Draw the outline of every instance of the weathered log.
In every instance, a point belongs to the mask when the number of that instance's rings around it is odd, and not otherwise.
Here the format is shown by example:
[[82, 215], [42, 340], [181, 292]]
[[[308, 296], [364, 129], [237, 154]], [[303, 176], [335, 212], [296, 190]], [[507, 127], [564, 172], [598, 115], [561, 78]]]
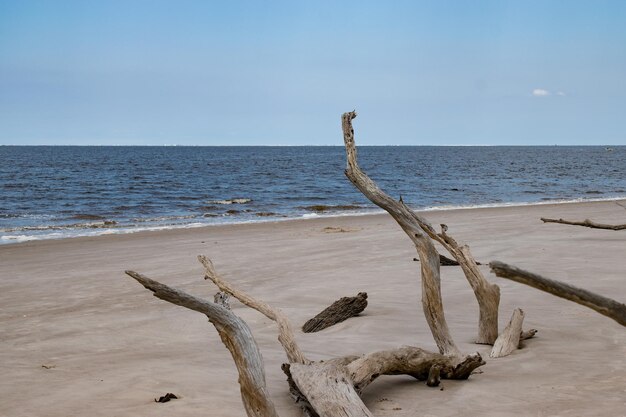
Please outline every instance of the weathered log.
[[569, 300], [590, 308], [614, 320], [623, 326], [626, 326], [626, 305], [622, 303], [587, 290], [541, 276], [498, 261], [494, 261], [489, 264], [492, 271], [499, 277], [506, 278], [538, 289]]
[[308, 320], [302, 327], [303, 332], [307, 333], [316, 332], [346, 320], [359, 314], [367, 307], [367, 293], [361, 292], [354, 297], [343, 297], [333, 303], [328, 307], [314, 317]]
[[580, 226], [598, 229], [611, 230], [615, 231], [622, 230], [626, 230], [626, 224], [620, 224], [614, 225], [598, 223], [588, 219], [581, 221], [570, 221], [562, 219], [557, 219], [543, 218], [542, 216], [541, 220], [545, 223], [555, 223]]
[[223, 307], [188, 294], [182, 291], [165, 285], [132, 271], [126, 271], [126, 274], [133, 278], [153, 293], [154, 296], [168, 302], [205, 314], [217, 330], [224, 344], [230, 352], [238, 371], [241, 395], [248, 417], [278, 417], [275, 407], [266, 388], [265, 374], [263, 360], [257, 344], [247, 324], [231, 311]]
[[406, 346], [404, 347], [371, 353], [358, 358], [349, 363], [346, 367], [356, 390], [360, 392], [381, 375], [409, 375], [419, 380], [427, 380], [433, 366], [439, 367], [440, 377], [444, 379], [450, 379], [463, 380], [468, 378], [475, 369], [485, 364], [480, 354], [476, 353], [466, 356], [458, 360], [442, 354], [427, 351], [418, 347]]
[[504, 330], [498, 337], [494, 343], [490, 355], [491, 358], [497, 358], [507, 356], [515, 350], [519, 348], [521, 335], [522, 335], [522, 327], [524, 318], [524, 314], [523, 310], [516, 308], [513, 313], [509, 323]]
[[345, 367], [333, 361], [326, 362], [315, 362], [309, 365], [291, 364], [290, 369], [291, 376], [301, 393], [305, 396], [312, 407], [320, 417], [369, 417], [373, 416], [362, 401], [354, 387]]
[[222, 279], [215, 269], [212, 262], [205, 256], [199, 254], [198, 259], [205, 269], [205, 279], [209, 279], [221, 290], [231, 295], [244, 304], [256, 310], [277, 323], [279, 330], [278, 340], [281, 343], [290, 363], [298, 363], [305, 364], [310, 362], [298, 346], [290, 323], [286, 316], [278, 309], [276, 309], [236, 288], [228, 282]]
[[281, 368], [287, 377], [290, 394], [294, 400], [296, 404], [300, 406], [303, 413], [305, 417], [319, 417], [319, 414], [315, 410], [308, 400], [306, 396], [302, 393], [297, 385], [294, 381], [290, 372], [291, 364], [287, 363], [282, 363]]

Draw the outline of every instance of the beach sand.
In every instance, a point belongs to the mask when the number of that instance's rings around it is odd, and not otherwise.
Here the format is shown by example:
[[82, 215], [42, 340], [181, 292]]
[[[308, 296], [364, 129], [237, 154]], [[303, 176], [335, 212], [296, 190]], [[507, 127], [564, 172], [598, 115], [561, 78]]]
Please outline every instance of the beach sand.
[[[223, 276], [251, 294], [283, 310], [297, 328], [337, 298], [367, 291], [369, 306], [362, 315], [315, 334], [296, 334], [302, 348], [313, 360], [409, 345], [437, 351], [420, 306], [419, 264], [413, 261], [416, 251], [398, 226], [387, 215], [369, 215], [164, 231], [32, 242], [0, 246], [0, 364], [0, 416], [244, 416], [235, 366], [212, 325], [202, 315], [158, 300], [122, 272], [128, 268], [210, 300], [217, 289], [204, 279], [197, 254], [209, 255]], [[484, 275], [501, 286], [500, 324], [503, 328], [516, 306], [526, 311], [525, 328], [537, 328], [539, 334], [510, 356], [490, 361], [489, 347], [471, 343], [477, 331], [477, 304], [459, 267], [442, 267], [442, 289], [447, 320], [457, 344], [465, 353], [480, 351], [488, 363], [467, 381], [443, 381], [443, 392], [406, 376], [382, 377], [364, 391], [363, 400], [376, 416], [623, 416], [626, 409], [626, 329], [612, 320], [582, 306], [494, 276], [484, 264]], [[626, 223], [626, 210], [613, 202], [583, 203], [425, 212], [433, 224], [446, 223], [452, 236], [470, 245], [478, 261], [498, 260], [626, 302], [626, 233], [541, 223], [541, 216], [615, 223]], [[264, 356], [268, 386], [281, 417], [302, 415], [290, 397], [280, 365], [286, 360], [273, 322], [233, 300], [233, 310], [249, 323]], [[165, 404], [156, 404], [153, 399], [170, 391], [181, 398]]]

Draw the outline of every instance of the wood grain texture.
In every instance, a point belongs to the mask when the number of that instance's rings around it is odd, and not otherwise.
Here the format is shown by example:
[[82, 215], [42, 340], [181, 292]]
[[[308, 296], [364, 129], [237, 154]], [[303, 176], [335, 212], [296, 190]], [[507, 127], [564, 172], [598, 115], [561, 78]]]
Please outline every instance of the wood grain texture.
[[367, 293], [361, 292], [354, 297], [344, 297], [334, 302], [314, 317], [308, 320], [302, 327], [303, 332], [310, 333], [319, 331], [344, 321], [361, 313], [367, 306]]
[[617, 231], [622, 230], [626, 230], [626, 224], [618, 224], [614, 225], [598, 223], [588, 219], [581, 221], [572, 221], [561, 219], [557, 219], [543, 218], [542, 216], [541, 220], [545, 223], [556, 223], [568, 225], [573, 225], [586, 227], [591, 228], [609, 230]]
[[154, 296], [170, 303], [196, 311], [206, 315], [217, 330], [224, 344], [230, 352], [238, 371], [241, 396], [248, 417], [278, 417], [275, 407], [266, 388], [265, 373], [263, 360], [257, 344], [248, 325], [231, 311], [219, 305], [188, 294], [182, 291], [160, 283], [133, 271], [126, 271], [127, 274], [153, 293]]
[[494, 261], [489, 264], [491, 269], [497, 276], [515, 281], [572, 301], [590, 308], [614, 320], [623, 326], [626, 326], [626, 305], [617, 301], [578, 287], [544, 277], [498, 261]]

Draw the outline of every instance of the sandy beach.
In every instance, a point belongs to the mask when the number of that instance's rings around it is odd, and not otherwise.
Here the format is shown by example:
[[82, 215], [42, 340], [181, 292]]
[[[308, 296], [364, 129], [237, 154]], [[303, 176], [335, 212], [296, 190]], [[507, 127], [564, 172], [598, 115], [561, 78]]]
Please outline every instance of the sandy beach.
[[[0, 315], [1, 341], [0, 416], [192, 416], [233, 417], [245, 415], [239, 393], [235, 366], [212, 325], [201, 315], [157, 299], [123, 273], [127, 268], [210, 300], [217, 289], [203, 279], [203, 271], [195, 256], [206, 254], [225, 277], [249, 293], [283, 310], [297, 328], [337, 298], [367, 291], [370, 304], [362, 315], [315, 334], [296, 333], [301, 347], [313, 360], [409, 345], [437, 351], [421, 310], [418, 264], [412, 260], [416, 253], [407, 237], [386, 214], [211, 227], [32, 242], [0, 246]], [[619, 324], [587, 308], [494, 276], [484, 264], [485, 276], [501, 286], [500, 324], [503, 328], [515, 306], [526, 311], [525, 328], [538, 328], [538, 336], [507, 358], [489, 360], [490, 347], [472, 344], [477, 329], [477, 304], [459, 267], [442, 267], [442, 288], [447, 320], [457, 344], [466, 352], [480, 351], [488, 363], [467, 381], [443, 381], [444, 390], [433, 389], [409, 377], [382, 377], [364, 391], [363, 400], [376, 416], [618, 416], [626, 411], [626, 331]], [[626, 302], [626, 233], [540, 222], [541, 216], [612, 223], [626, 223], [626, 209], [609, 201], [601, 202], [440, 211], [424, 213], [435, 224], [445, 222], [455, 239], [469, 244], [479, 262], [501, 261]], [[285, 360], [273, 322], [233, 300], [233, 310], [248, 322], [264, 356], [268, 386], [281, 417], [300, 417], [300, 411], [290, 398], [281, 365]], [[165, 404], [156, 404], [153, 399], [170, 391], [181, 398]]]

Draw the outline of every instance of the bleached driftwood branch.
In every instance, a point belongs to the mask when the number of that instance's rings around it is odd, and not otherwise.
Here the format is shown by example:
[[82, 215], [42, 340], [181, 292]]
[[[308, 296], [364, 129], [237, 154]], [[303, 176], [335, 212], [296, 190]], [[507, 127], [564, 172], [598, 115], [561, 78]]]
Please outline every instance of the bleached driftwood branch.
[[401, 201], [397, 201], [386, 194], [362, 171], [358, 165], [352, 120], [356, 117], [356, 112], [349, 112], [342, 115], [342, 127], [347, 158], [346, 176], [373, 203], [384, 209], [394, 218], [416, 246], [421, 262], [423, 295], [423, 305], [427, 320], [440, 349], [443, 353], [447, 348], [451, 352], [456, 349], [448, 330], [441, 303], [440, 285], [439, 256], [429, 238], [438, 242], [447, 250], [460, 265], [473, 290], [479, 305], [479, 327], [477, 343], [493, 344], [498, 334], [498, 309], [500, 297], [499, 287], [486, 281], [467, 245], [459, 245], [447, 232], [447, 226], [441, 224], [442, 232], [438, 233], [426, 219], [413, 211]]
[[441, 295], [439, 255], [431, 239], [424, 234], [414, 212], [403, 203], [395, 200], [381, 190], [360, 168], [357, 161], [357, 152], [354, 139], [354, 132], [351, 121], [356, 117], [356, 112], [343, 113], [342, 120], [342, 127], [347, 159], [347, 167], [344, 173], [352, 183], [371, 201], [388, 212], [408, 236], [416, 248], [420, 261], [422, 281], [422, 304], [425, 316], [432, 334], [439, 349], [442, 354], [459, 356], [460, 352], [452, 338], [445, 317]]
[[521, 338], [523, 333], [522, 328], [524, 317], [524, 313], [522, 309], [516, 308], [513, 313], [509, 323], [504, 330], [498, 337], [493, 345], [490, 355], [491, 358], [497, 358], [506, 356], [519, 348]]
[[222, 291], [232, 296], [244, 304], [256, 310], [277, 323], [279, 330], [279, 334], [278, 339], [284, 349], [290, 363], [298, 363], [305, 364], [310, 363], [296, 342], [293, 330], [289, 321], [285, 315], [278, 309], [274, 308], [262, 301], [256, 299], [237, 288], [222, 278], [216, 271], [212, 262], [205, 256], [199, 254], [198, 259], [205, 269], [205, 279], [211, 280]]
[[[282, 336], [281, 343], [292, 363], [282, 365], [287, 375], [291, 393], [301, 406], [306, 415], [312, 417], [366, 417], [372, 415], [360, 398], [359, 393], [380, 375], [393, 375], [406, 374], [427, 382], [431, 386], [437, 385], [440, 379], [467, 379], [473, 370], [485, 363], [479, 354], [470, 355], [462, 358], [434, 353], [415, 347], [407, 347], [377, 352], [362, 356], [348, 356], [325, 361], [313, 362], [306, 359], [293, 339], [288, 343], [291, 328], [287, 319], [280, 311], [242, 292], [219, 276], [208, 258], [202, 256], [198, 257], [205, 267], [209, 279], [214, 280], [221, 290], [233, 296], [245, 304], [266, 314], [270, 319], [282, 321], [279, 332]], [[206, 301], [165, 285], [132, 271], [125, 272], [163, 300], [206, 314], [217, 329], [224, 343], [230, 351], [239, 372], [242, 398], [249, 417], [276, 417], [276, 412], [265, 387], [263, 361], [249, 327], [231, 311], [219, 305]]]
[[147, 289], [153, 292], [154, 296], [170, 303], [196, 311], [206, 315], [217, 330], [224, 344], [230, 352], [238, 371], [241, 396], [244, 406], [249, 417], [278, 417], [277, 413], [266, 388], [264, 363], [259, 349], [248, 325], [231, 311], [223, 307], [188, 294], [180, 290], [167, 286], [133, 271], [126, 271], [126, 274], [133, 278]]
[[614, 225], [598, 223], [588, 219], [581, 221], [572, 221], [561, 219], [557, 219], [543, 218], [542, 216], [541, 220], [545, 223], [555, 223], [580, 226], [598, 229], [612, 230], [615, 231], [622, 230], [626, 230], [626, 224], [620, 224]]
[[501, 262], [494, 261], [489, 264], [492, 271], [499, 277], [506, 278], [527, 285], [588, 307], [618, 322], [623, 326], [626, 326], [626, 306], [622, 303], [587, 290], [541, 276]]

